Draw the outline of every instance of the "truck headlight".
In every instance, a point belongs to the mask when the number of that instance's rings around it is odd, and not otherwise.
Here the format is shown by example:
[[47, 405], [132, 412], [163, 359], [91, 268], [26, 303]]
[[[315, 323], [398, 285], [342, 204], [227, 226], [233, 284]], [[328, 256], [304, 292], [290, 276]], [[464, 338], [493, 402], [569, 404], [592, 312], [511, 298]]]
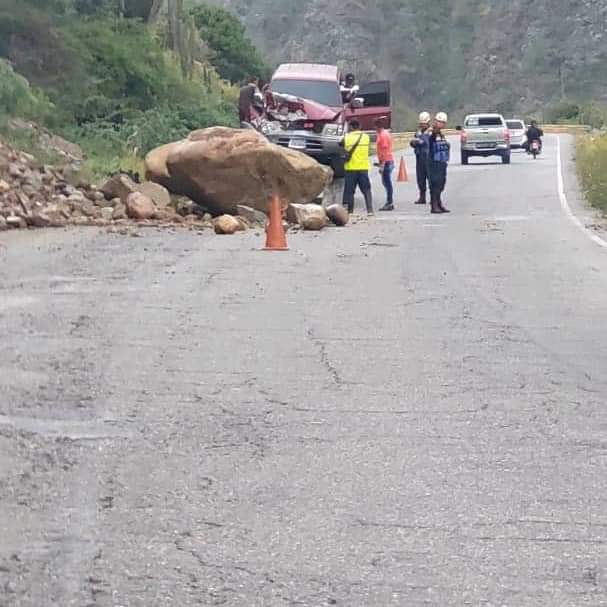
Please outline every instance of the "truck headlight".
[[343, 136], [344, 132], [344, 128], [343, 124], [326, 124], [323, 130], [323, 135], [333, 137]]

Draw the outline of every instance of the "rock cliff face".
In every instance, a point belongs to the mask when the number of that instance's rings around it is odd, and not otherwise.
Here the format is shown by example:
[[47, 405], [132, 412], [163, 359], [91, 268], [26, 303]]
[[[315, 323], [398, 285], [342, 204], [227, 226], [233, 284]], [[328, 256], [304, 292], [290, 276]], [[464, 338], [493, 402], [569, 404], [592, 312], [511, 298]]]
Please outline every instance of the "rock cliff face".
[[258, 44], [274, 62], [293, 60], [334, 62], [365, 77], [388, 77], [394, 82], [397, 106], [444, 108], [449, 110], [498, 109], [505, 112], [534, 111], [565, 99], [574, 101], [607, 100], [607, 0], [378, 0], [374, 3], [363, 0], [217, 0], [239, 14]]

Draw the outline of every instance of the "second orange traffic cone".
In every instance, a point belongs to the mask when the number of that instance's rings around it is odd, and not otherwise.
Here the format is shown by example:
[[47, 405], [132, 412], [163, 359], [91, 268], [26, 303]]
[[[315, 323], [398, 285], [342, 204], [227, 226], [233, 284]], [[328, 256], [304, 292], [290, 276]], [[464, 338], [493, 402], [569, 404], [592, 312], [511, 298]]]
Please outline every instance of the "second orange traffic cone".
[[406, 165], [404, 158], [404, 157], [401, 156], [400, 166], [399, 170], [398, 179], [399, 182], [406, 182], [408, 181], [408, 177]]
[[280, 200], [278, 196], [274, 195], [271, 201], [270, 218], [266, 228], [267, 236], [265, 250], [288, 250], [288, 247], [285, 232], [282, 223], [282, 209]]

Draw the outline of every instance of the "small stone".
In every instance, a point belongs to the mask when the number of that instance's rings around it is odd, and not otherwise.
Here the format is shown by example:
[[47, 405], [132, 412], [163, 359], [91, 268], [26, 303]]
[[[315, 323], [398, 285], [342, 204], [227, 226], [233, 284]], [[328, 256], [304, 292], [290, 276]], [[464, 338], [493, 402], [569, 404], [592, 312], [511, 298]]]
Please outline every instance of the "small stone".
[[11, 190], [11, 186], [4, 180], [1, 180], [0, 178], [0, 193], [5, 193]]
[[5, 218], [3, 217], [5, 216], [0, 215], [0, 231], [4, 231], [8, 229], [9, 226], [8, 226]]
[[13, 215], [6, 218], [6, 224], [11, 228], [25, 228], [28, 226], [24, 218]]
[[251, 225], [265, 226], [267, 219], [266, 214], [261, 211], [252, 208], [245, 205], [237, 205], [237, 210], [238, 216], [245, 218], [249, 223]]
[[115, 208], [109, 207], [103, 207], [101, 210], [101, 218], [105, 221], [109, 222], [113, 219], [114, 209]]
[[227, 215], [222, 215], [215, 219], [214, 223], [215, 233], [218, 234], [233, 234], [238, 231], [242, 229], [240, 222], [234, 217], [226, 214]]
[[126, 206], [120, 202], [113, 208], [112, 219], [115, 221], [119, 220], [123, 220], [127, 218], [127, 213]]
[[347, 210], [342, 205], [338, 204], [334, 204], [326, 208], [326, 213], [329, 218], [335, 225], [340, 226], [344, 226], [348, 224], [349, 218], [349, 214]]
[[150, 198], [139, 192], [135, 192], [128, 195], [126, 202], [127, 213], [129, 217], [139, 220], [144, 220], [153, 218], [156, 212], [155, 206], [153, 202]]

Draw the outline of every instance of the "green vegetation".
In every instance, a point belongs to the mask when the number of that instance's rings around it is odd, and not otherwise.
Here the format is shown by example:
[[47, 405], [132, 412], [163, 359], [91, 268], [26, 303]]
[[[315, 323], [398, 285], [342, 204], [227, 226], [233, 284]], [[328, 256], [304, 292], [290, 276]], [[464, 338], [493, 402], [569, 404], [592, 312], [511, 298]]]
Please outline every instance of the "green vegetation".
[[607, 213], [607, 134], [587, 136], [578, 138], [577, 151], [577, 165], [583, 190], [588, 200], [591, 204], [605, 213]]
[[244, 27], [236, 16], [221, 8], [203, 5], [193, 9], [194, 22], [199, 29], [202, 37], [207, 43], [212, 53], [214, 64], [222, 77], [232, 82], [240, 82], [251, 76], [266, 77], [268, 69], [264, 64], [257, 51], [246, 35]]
[[245, 73], [263, 71], [263, 63], [237, 20], [223, 9], [196, 7], [194, 16], [184, 12], [181, 1], [157, 2], [149, 0], [5, 0], [0, 8], [0, 127], [6, 136], [19, 137], [6, 127], [11, 117], [28, 118], [82, 146], [88, 158], [88, 169], [95, 173], [106, 173], [137, 166], [148, 151], [158, 145], [181, 138], [192, 130], [218, 124], [235, 126], [237, 90], [229, 81], [235, 82]]

